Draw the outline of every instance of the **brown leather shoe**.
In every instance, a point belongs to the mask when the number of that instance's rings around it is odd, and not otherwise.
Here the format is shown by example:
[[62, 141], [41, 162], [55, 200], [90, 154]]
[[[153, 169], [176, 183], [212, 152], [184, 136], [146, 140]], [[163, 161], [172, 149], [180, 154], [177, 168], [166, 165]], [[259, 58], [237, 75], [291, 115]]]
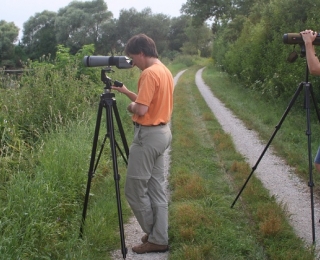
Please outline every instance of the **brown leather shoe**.
[[148, 234], [146, 234], [141, 238], [141, 242], [144, 243], [148, 242]]
[[138, 254], [150, 253], [151, 252], [156, 252], [161, 253], [159, 252], [164, 252], [168, 251], [169, 248], [168, 245], [159, 245], [148, 242], [145, 243], [137, 246], [136, 246], [132, 248], [132, 251]]

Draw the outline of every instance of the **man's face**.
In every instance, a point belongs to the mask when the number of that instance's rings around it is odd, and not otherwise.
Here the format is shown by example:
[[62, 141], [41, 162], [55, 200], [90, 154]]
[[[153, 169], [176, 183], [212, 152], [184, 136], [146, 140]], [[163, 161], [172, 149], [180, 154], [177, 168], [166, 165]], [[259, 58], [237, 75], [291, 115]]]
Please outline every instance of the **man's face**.
[[130, 54], [129, 56], [132, 60], [132, 64], [133, 66], [137, 66], [139, 69], [144, 70], [145, 68], [145, 55], [142, 53], [138, 54]]

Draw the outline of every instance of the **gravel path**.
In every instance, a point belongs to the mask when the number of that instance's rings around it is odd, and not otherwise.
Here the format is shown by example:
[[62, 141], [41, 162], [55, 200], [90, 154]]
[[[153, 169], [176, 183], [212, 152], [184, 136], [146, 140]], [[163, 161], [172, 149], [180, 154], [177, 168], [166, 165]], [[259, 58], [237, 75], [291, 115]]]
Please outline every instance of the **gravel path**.
[[[303, 239], [307, 245], [312, 245], [313, 241], [312, 230], [312, 218], [310, 189], [307, 184], [296, 176], [293, 169], [288, 166], [285, 161], [275, 155], [272, 150], [272, 146], [270, 146], [259, 163], [257, 168], [253, 174], [260, 179], [265, 188], [269, 190], [271, 196], [275, 197], [278, 203], [284, 204], [290, 217], [289, 220], [299, 237]], [[204, 67], [196, 73], [196, 84], [206, 102], [225, 132], [231, 135], [236, 148], [246, 159], [251, 168], [256, 164], [266, 146], [266, 143], [262, 143], [255, 132], [246, 128], [242, 121], [233, 115], [231, 111], [224, 106], [212, 93], [208, 86], [204, 82], [201, 77]], [[170, 253], [154, 253], [139, 255], [132, 252], [131, 247], [140, 243], [140, 239], [144, 234], [136, 220], [133, 216], [128, 223], [124, 225], [126, 244], [128, 251], [126, 259], [131, 260], [167, 260]], [[319, 222], [320, 214], [320, 205], [316, 196], [314, 198], [315, 236], [315, 245], [318, 245], [320, 241], [320, 226]], [[123, 259], [120, 249], [112, 253], [112, 259]], [[166, 156], [166, 175], [169, 174], [169, 170], [170, 158], [168, 149]], [[185, 71], [181, 71], [174, 79], [175, 85], [179, 78]], [[237, 211], [237, 203], [233, 206]]]
[[[286, 205], [291, 224], [294, 228], [298, 236], [300, 237], [309, 245], [313, 244], [312, 231], [312, 221], [310, 193], [310, 189], [307, 184], [295, 175], [293, 169], [288, 166], [285, 162], [274, 154], [270, 146], [264, 155], [254, 173], [262, 182], [265, 188], [269, 190], [271, 196], [275, 196], [277, 202]], [[233, 115], [231, 111], [224, 106], [218, 99], [214, 97], [208, 86], [204, 84], [201, 75], [204, 68], [197, 72], [196, 77], [196, 83], [205, 100], [226, 133], [231, 135], [237, 150], [244, 156], [251, 167], [255, 165], [267, 144], [260, 142], [258, 135], [253, 131], [246, 128], [244, 124], [237, 118]], [[320, 237], [320, 226], [319, 228], [320, 206], [316, 197], [314, 206], [315, 226], [315, 242], [319, 245]], [[233, 207], [236, 208], [237, 204]]]

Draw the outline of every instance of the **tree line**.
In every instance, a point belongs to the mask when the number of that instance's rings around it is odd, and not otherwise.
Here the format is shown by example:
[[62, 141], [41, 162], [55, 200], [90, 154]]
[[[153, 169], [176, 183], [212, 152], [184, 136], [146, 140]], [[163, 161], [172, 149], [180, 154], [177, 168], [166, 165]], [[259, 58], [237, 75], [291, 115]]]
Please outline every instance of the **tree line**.
[[[227, 0], [223, 1], [215, 0], [188, 0], [182, 8], [185, 14], [191, 15], [195, 23], [200, 24], [207, 19], [213, 17], [212, 31], [214, 36], [212, 54], [215, 64], [225, 71], [247, 88], [256, 92], [262, 97], [287, 99], [291, 96], [299, 83], [305, 80], [312, 80], [314, 87], [319, 83], [319, 77], [310, 77], [307, 73], [304, 46], [299, 44], [295, 45], [284, 44], [283, 38], [286, 33], [298, 33], [306, 29], [311, 29], [320, 33], [320, 17], [318, 13], [320, 4], [320, 0]], [[298, 58], [293, 64], [287, 61], [291, 52], [296, 52]], [[320, 98], [320, 90], [315, 89], [319, 98]]]
[[[33, 60], [48, 54], [54, 59], [57, 50], [57, 46], [62, 45], [70, 49], [70, 53], [74, 54], [85, 45], [94, 44], [96, 55], [121, 55], [125, 44], [132, 35], [143, 32], [155, 39], [160, 55], [173, 59], [179, 53], [200, 55], [206, 57], [211, 56], [215, 64], [245, 86], [268, 98], [291, 97], [293, 87], [305, 77], [306, 64], [302, 46], [284, 44], [283, 37], [285, 33], [299, 32], [305, 29], [311, 29], [319, 31], [320, 19], [316, 7], [320, 5], [320, 0], [188, 0], [181, 6], [181, 16], [172, 18], [163, 14], [154, 14], [149, 7], [139, 12], [133, 8], [121, 11], [118, 19], [114, 19], [106, 4], [103, 0], [95, 0], [86, 2], [80, 2], [74, 1], [57, 12], [44, 11], [33, 16], [24, 24], [23, 36], [18, 45], [13, 44], [18, 34], [18, 28], [12, 23], [0, 21], [0, 66], [18, 66], [20, 61], [28, 58]], [[295, 63], [288, 63], [287, 58], [291, 52], [295, 52], [302, 58], [297, 59]], [[211, 29], [206, 23], [207, 19], [211, 20]], [[316, 77], [313, 81], [319, 81]]]
[[192, 30], [192, 17], [188, 15], [183, 15], [171, 18], [170, 16], [162, 14], [154, 14], [150, 8], [146, 8], [140, 12], [133, 8], [121, 10], [120, 14], [118, 19], [113, 18], [113, 14], [108, 9], [107, 3], [103, 0], [94, 0], [85, 2], [73, 1], [68, 5], [55, 12], [45, 10], [30, 17], [23, 25], [23, 35], [21, 41], [15, 45], [19, 32], [19, 28], [12, 22], [0, 21], [0, 65], [3, 67], [17, 67], [21, 66], [21, 62], [27, 59], [35, 60], [43, 56], [49, 56], [54, 59], [55, 57], [58, 45], [62, 45], [70, 49], [70, 54], [75, 54], [85, 45], [94, 44], [96, 55], [117, 55], [121, 54], [128, 39], [135, 34], [140, 33], [145, 33], [155, 40], [159, 53], [165, 56], [172, 58], [183, 49], [184, 53], [193, 54], [202, 52], [202, 55], [210, 55], [209, 43], [211, 42], [212, 35], [209, 27], [204, 24], [198, 26], [197, 31]]

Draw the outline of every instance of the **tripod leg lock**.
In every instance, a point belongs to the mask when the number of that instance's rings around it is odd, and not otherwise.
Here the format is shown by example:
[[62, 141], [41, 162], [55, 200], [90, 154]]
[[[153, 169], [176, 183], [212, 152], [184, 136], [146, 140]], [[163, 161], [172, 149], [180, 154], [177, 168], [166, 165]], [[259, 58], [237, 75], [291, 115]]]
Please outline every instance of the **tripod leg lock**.
[[310, 187], [314, 187], [314, 183], [312, 182], [308, 182], [308, 186]]

